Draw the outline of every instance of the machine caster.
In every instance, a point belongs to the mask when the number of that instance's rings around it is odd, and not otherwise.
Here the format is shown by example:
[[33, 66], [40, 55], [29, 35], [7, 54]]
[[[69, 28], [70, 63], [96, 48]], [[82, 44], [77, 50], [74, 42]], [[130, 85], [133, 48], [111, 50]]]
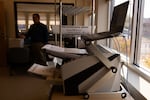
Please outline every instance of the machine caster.
[[117, 68], [115, 67], [111, 67], [113, 73], [117, 73]]
[[127, 94], [126, 93], [122, 93], [121, 96], [122, 98], [126, 98], [127, 96]]
[[85, 100], [89, 99], [89, 95], [90, 94], [86, 93], [83, 95], [83, 99], [87, 99]]

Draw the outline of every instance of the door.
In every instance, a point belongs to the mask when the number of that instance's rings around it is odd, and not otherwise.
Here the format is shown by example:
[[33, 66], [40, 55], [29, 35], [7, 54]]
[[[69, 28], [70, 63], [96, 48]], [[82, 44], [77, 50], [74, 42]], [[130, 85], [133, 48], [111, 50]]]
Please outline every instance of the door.
[[2, 1], [0, 1], [0, 67], [5, 67], [7, 65], [6, 62], [6, 54], [7, 50], [6, 52], [7, 48], [6, 33], [6, 26], [4, 25], [6, 25], [5, 21], [5, 17], [4, 6]]

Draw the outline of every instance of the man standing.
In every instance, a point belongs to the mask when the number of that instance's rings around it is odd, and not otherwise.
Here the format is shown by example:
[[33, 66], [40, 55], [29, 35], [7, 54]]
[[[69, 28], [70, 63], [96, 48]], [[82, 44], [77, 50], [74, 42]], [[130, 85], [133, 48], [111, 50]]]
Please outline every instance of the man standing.
[[31, 25], [26, 35], [26, 38], [30, 38], [31, 42], [31, 49], [32, 59], [34, 63], [37, 63], [43, 65], [47, 65], [46, 62], [46, 54], [45, 56], [41, 49], [42, 46], [48, 43], [48, 31], [47, 26], [43, 24], [40, 22], [40, 18], [39, 14], [33, 14], [33, 20], [34, 24]]

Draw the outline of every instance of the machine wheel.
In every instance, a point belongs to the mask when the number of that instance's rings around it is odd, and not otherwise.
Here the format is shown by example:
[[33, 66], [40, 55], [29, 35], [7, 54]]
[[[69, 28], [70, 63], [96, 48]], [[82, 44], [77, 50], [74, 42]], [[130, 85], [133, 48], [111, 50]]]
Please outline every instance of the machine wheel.
[[117, 68], [115, 67], [111, 67], [113, 73], [117, 73]]
[[126, 98], [127, 96], [127, 94], [126, 93], [122, 93], [121, 96], [122, 98]]
[[83, 96], [84, 99], [89, 99], [89, 94], [87, 93], [86, 92]]

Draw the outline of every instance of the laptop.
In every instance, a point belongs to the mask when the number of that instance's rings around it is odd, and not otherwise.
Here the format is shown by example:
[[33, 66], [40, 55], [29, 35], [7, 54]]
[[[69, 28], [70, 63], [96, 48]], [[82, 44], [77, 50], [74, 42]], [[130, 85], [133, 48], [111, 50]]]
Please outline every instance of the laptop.
[[113, 13], [110, 25], [110, 30], [105, 32], [96, 33], [94, 34], [86, 34], [81, 36], [82, 39], [86, 41], [91, 41], [98, 40], [102, 39], [115, 37], [120, 35], [122, 33], [124, 26], [125, 21], [128, 8], [129, 2], [130, 1], [127, 1], [123, 3], [114, 7]]

